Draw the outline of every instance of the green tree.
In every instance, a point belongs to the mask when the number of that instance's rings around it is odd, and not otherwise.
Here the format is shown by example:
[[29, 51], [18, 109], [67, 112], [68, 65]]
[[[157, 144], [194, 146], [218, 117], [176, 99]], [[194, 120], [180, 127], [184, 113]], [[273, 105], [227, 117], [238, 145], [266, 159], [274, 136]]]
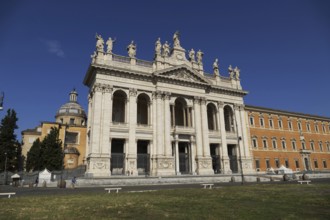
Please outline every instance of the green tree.
[[41, 143], [41, 158], [40, 158], [42, 162], [40, 166], [40, 170], [46, 168], [51, 171], [56, 170], [61, 170], [63, 167], [63, 157], [62, 146], [62, 142], [59, 138], [59, 129], [54, 127], [52, 127], [50, 132], [44, 139]]
[[41, 157], [41, 143], [39, 138], [33, 142], [33, 143], [28, 153], [27, 152], [26, 170], [29, 171], [34, 170], [32, 171], [40, 170], [40, 166], [42, 162]]
[[18, 118], [17, 118], [15, 110], [11, 109], [8, 109], [7, 114], [1, 121], [0, 130], [0, 172], [5, 170], [5, 166], [7, 169], [7, 171], [18, 171], [21, 158], [21, 146], [19, 142], [17, 141], [15, 131], [18, 127], [17, 124]]

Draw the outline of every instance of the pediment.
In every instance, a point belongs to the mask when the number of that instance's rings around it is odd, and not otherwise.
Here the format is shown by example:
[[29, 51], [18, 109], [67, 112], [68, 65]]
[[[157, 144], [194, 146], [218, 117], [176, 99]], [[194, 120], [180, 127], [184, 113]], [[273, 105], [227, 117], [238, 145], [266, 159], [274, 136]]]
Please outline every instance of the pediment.
[[180, 66], [174, 67], [159, 71], [156, 72], [155, 75], [162, 76], [168, 78], [176, 79], [177, 80], [181, 80], [185, 81], [198, 83], [209, 84], [209, 82], [201, 75], [189, 67], [185, 66], [186, 65], [182, 65]]

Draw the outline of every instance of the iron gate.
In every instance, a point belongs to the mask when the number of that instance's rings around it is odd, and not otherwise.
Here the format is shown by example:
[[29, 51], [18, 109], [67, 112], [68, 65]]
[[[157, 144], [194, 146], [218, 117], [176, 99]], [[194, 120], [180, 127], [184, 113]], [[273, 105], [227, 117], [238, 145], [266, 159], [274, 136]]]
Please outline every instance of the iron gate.
[[123, 175], [124, 173], [124, 164], [125, 154], [121, 153], [112, 153], [111, 156], [111, 174], [114, 175]]
[[150, 171], [150, 155], [148, 154], [137, 154], [137, 164], [138, 174], [141, 175], [148, 175]]
[[179, 153], [179, 171], [183, 174], [188, 174], [189, 172], [189, 154], [187, 153]]
[[231, 169], [233, 173], [238, 173], [238, 165], [237, 156], [229, 156], [230, 162], [230, 169]]
[[211, 155], [212, 159], [212, 167], [214, 171], [214, 173], [221, 173], [221, 172], [220, 156], [219, 155]]

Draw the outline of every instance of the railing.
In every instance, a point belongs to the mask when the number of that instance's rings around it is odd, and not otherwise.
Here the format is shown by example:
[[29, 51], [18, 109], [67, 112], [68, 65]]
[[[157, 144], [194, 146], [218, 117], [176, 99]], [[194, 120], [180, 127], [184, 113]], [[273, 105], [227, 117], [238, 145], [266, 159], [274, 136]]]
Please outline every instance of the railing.
[[154, 63], [149, 61], [139, 60], [137, 58], [136, 63], [136, 65], [142, 66], [150, 68], [152, 68], [153, 64]]
[[130, 63], [131, 58], [122, 56], [116, 55], [113, 54], [113, 61], [115, 61], [125, 63]]

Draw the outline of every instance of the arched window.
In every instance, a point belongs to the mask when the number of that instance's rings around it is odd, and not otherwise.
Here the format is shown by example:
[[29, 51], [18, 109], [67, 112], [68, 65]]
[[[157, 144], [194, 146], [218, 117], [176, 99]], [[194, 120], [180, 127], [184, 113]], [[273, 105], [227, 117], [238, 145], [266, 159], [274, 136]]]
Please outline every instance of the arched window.
[[211, 103], [210, 102], [207, 106], [207, 111], [208, 125], [208, 129], [211, 130], [218, 130], [217, 124], [217, 120], [216, 115], [217, 113], [215, 105]]
[[117, 91], [113, 93], [113, 104], [112, 121], [115, 122], [119, 122], [124, 123], [125, 121], [126, 103], [127, 97], [126, 93], [120, 90]]
[[175, 104], [175, 125], [180, 126], [186, 126], [187, 124], [187, 106], [186, 102], [182, 97], [181, 99], [180, 97], [176, 99]]
[[150, 101], [149, 96], [148, 96], [145, 94], [140, 94], [137, 98], [137, 124], [149, 125], [149, 103]]
[[225, 106], [224, 108], [224, 112], [225, 126], [225, 130], [228, 132], [234, 131], [233, 118], [233, 112], [230, 106]]

